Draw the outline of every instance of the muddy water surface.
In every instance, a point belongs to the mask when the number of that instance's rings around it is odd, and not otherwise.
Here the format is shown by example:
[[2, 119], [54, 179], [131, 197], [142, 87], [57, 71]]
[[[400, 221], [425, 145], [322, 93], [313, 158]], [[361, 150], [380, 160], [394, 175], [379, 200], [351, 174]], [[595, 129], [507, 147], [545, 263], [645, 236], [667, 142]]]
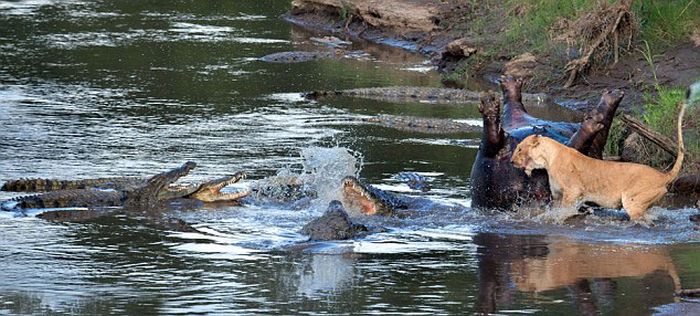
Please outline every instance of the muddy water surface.
[[[144, 224], [142, 218], [122, 216], [83, 223], [52, 223], [29, 217], [0, 215], [0, 314], [340, 314], [603, 313], [607, 314], [698, 313], [696, 302], [679, 302], [671, 296], [676, 287], [700, 287], [698, 233], [686, 219], [697, 210], [653, 210], [654, 227], [589, 219], [562, 225], [555, 217], [536, 210], [512, 214], [485, 214], [470, 210], [468, 176], [477, 148], [479, 135], [461, 134], [442, 136], [398, 131], [362, 123], [357, 119], [384, 114], [480, 121], [476, 105], [401, 104], [349, 99], [328, 99], [312, 102], [298, 97], [300, 91], [396, 85], [437, 86], [440, 79], [421, 56], [390, 48], [356, 44], [349, 49], [365, 51], [346, 58], [295, 64], [269, 64], [257, 59], [263, 55], [290, 49], [326, 49], [309, 41], [311, 34], [291, 27], [278, 17], [290, 6], [284, 1], [32, 1], [0, 1], [0, 181], [23, 177], [81, 178], [123, 175], [150, 175], [193, 159], [200, 165], [185, 181], [198, 181], [246, 169], [250, 175], [243, 187], [277, 174], [300, 174], [319, 189], [319, 198], [302, 205], [219, 206], [172, 212], [209, 234], [177, 233]], [[329, 200], [338, 198], [337, 181], [350, 173], [380, 187], [426, 199], [416, 216], [406, 219], [363, 218], [358, 220], [389, 229], [359, 240], [298, 246], [305, 238], [296, 232], [308, 221], [322, 213]], [[416, 171], [430, 178], [433, 190], [425, 194], [414, 192], [395, 178], [401, 171]]]

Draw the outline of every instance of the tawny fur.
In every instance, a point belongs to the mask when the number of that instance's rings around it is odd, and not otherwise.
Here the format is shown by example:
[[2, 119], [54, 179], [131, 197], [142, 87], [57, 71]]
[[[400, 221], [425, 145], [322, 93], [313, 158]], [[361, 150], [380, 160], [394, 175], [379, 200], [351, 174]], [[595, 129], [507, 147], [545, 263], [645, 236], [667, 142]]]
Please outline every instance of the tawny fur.
[[568, 147], [549, 138], [537, 135], [528, 136], [517, 146], [511, 160], [516, 167], [523, 168], [528, 175], [535, 169], [546, 169], [549, 177], [549, 183], [552, 196], [560, 207], [575, 207], [584, 202], [592, 202], [606, 208], [617, 208], [624, 207], [631, 219], [637, 219], [644, 215], [646, 211], [666, 193], [668, 184], [675, 180], [680, 171], [684, 157], [684, 150], [681, 125], [685, 107], [682, 105], [678, 120], [678, 154], [672, 169], [665, 174], [650, 167], [640, 164], [599, 160], [584, 155], [572, 148]]

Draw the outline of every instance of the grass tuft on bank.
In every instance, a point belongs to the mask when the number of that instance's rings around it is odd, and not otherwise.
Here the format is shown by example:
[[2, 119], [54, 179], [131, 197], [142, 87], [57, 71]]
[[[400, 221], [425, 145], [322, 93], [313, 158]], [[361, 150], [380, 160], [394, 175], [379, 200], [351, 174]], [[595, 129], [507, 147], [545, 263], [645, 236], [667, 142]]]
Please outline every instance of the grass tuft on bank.
[[[482, 54], [491, 59], [502, 57], [510, 58], [526, 52], [547, 56], [554, 66], [562, 67], [567, 62], [582, 55], [585, 50], [585, 46], [591, 42], [591, 30], [595, 31], [595, 25], [585, 25], [591, 20], [600, 19], [600, 27], [604, 27], [606, 23], [614, 23], [606, 14], [608, 9], [631, 1], [629, 8], [633, 20], [623, 26], [629, 27], [631, 38], [620, 37], [617, 50], [621, 53], [636, 51], [644, 41], [655, 51], [662, 51], [681, 42], [689, 41], [694, 32], [700, 33], [700, 1], [696, 0], [570, 0], [566, 1], [548, 0], [533, 0], [529, 1], [515, 0], [498, 1], [494, 0], [472, 1], [472, 12], [464, 13], [470, 17], [450, 27], [454, 31], [472, 38], [481, 38]], [[603, 56], [606, 63], [614, 60], [613, 55]]]

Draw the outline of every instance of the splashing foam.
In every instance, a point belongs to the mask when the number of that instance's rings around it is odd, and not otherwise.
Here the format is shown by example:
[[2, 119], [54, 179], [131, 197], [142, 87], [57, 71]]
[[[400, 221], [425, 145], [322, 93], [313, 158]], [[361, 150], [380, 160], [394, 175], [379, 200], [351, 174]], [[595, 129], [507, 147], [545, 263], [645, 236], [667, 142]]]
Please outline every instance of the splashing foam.
[[[321, 147], [310, 147], [302, 149], [300, 154], [303, 159], [303, 170], [299, 173], [286, 168], [279, 170], [275, 176], [259, 180], [252, 186], [256, 200], [286, 204], [290, 203], [295, 204], [300, 201], [310, 202], [311, 205], [302, 204], [296, 206], [304, 205], [304, 208], [315, 210], [325, 210], [330, 200], [341, 200], [341, 180], [345, 177], [350, 175], [358, 177], [362, 163], [362, 154], [342, 147], [325, 148]], [[311, 201], [305, 198], [314, 197]]]
[[304, 160], [303, 164], [305, 180], [304, 182], [309, 184], [316, 188], [318, 193], [318, 205], [322, 207], [327, 205], [331, 200], [341, 200], [341, 180], [347, 176], [353, 176], [358, 177], [361, 170], [362, 162], [362, 155], [358, 152], [352, 151], [346, 148], [340, 147], [327, 148], [319, 147], [302, 148], [301, 155]]

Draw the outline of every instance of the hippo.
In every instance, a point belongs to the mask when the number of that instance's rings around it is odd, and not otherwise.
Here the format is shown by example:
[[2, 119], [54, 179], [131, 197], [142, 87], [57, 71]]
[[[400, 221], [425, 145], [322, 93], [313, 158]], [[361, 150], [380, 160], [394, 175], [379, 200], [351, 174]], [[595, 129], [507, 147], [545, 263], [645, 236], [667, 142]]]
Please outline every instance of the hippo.
[[[541, 119], [528, 114], [522, 103], [522, 88], [523, 80], [510, 77], [501, 77], [501, 85], [503, 96], [502, 103], [491, 90], [482, 94], [479, 109], [483, 119], [483, 133], [478, 153], [473, 165], [470, 177], [473, 207], [508, 210], [534, 203], [545, 204], [552, 200], [546, 170], [534, 170], [529, 178], [523, 170], [515, 168], [511, 162], [511, 156], [517, 144], [527, 136], [535, 134], [546, 136], [573, 148], [590, 157], [601, 158], [611, 124], [616, 111], [624, 95], [621, 90], [605, 90], [598, 105], [585, 115], [581, 123], [558, 122]], [[501, 103], [504, 109], [501, 114]]]

